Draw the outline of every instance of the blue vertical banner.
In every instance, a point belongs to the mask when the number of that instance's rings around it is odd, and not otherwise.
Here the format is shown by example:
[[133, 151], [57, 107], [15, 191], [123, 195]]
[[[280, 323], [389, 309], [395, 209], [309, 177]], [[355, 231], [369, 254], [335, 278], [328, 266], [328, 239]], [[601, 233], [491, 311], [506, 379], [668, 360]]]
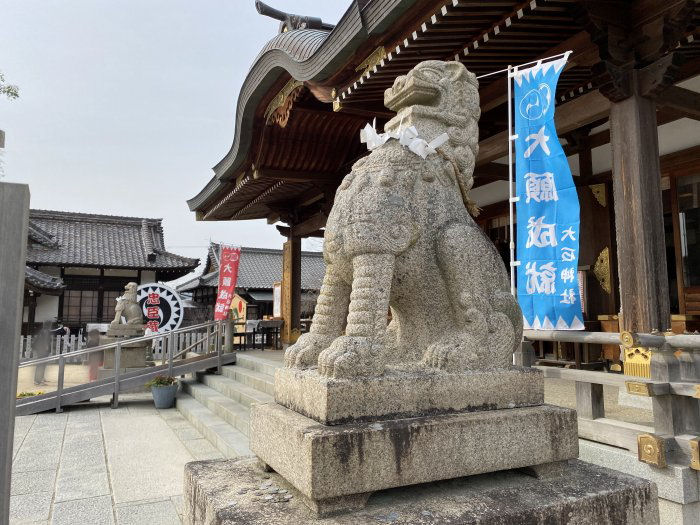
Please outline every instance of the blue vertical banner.
[[556, 85], [568, 56], [511, 72], [514, 91], [515, 161], [517, 232], [517, 295], [523, 314], [525, 328], [545, 330], [572, 330], [584, 328], [578, 277], [579, 228], [580, 222], [578, 196], [566, 156], [557, 136], [554, 119]]

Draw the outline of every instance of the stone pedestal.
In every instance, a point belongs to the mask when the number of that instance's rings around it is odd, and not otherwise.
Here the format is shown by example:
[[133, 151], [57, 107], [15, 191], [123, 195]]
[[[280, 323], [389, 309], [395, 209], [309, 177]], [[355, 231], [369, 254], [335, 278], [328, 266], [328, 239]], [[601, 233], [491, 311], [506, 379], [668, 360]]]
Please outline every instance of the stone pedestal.
[[577, 417], [574, 410], [543, 404], [543, 383], [541, 371], [520, 367], [452, 373], [415, 367], [389, 368], [383, 377], [350, 380], [321, 377], [316, 370], [278, 369], [275, 381], [275, 403], [253, 405], [250, 418], [250, 448], [258, 460], [191, 463], [186, 469], [185, 492], [186, 522], [221, 524], [246, 523], [372, 523], [384, 520], [394, 523], [582, 523], [649, 524], [658, 522], [657, 494], [655, 484], [575, 461], [578, 455]]
[[[394, 525], [462, 524], [495, 525], [613, 524], [656, 525], [658, 521], [656, 486], [652, 483], [607, 469], [574, 460], [565, 465], [566, 475], [539, 478], [523, 471], [511, 470], [386, 490], [359, 498], [367, 504], [361, 509], [325, 518], [318, 518], [310, 512], [304, 496], [282, 476], [274, 472], [266, 472], [256, 459], [194, 461], [186, 465], [184, 482], [185, 508], [184, 523], [206, 525], [260, 524], [293, 525], [302, 524], [349, 525], [390, 523]], [[337, 477], [348, 476], [345, 472], [339, 471]]]
[[278, 369], [275, 374], [275, 399], [277, 403], [326, 425], [334, 425], [352, 421], [372, 421], [429, 415], [481, 411], [541, 405], [544, 401], [544, 386], [542, 373], [532, 368], [516, 367], [501, 369], [467, 371], [451, 373], [435, 369], [426, 369], [417, 365], [389, 366], [384, 376], [355, 379], [337, 379], [319, 375], [316, 370]]
[[[295, 486], [323, 514], [326, 500], [403, 486], [572, 459], [578, 456], [578, 441], [575, 411], [546, 405], [514, 409], [440, 415], [326, 426], [277, 404], [270, 403], [252, 406], [250, 422], [250, 448], [255, 455]], [[348, 507], [355, 507], [358, 502], [348, 500]], [[341, 502], [335, 501], [332, 506], [339, 507]]]
[[[121, 324], [119, 325], [110, 325], [106, 336], [101, 336], [99, 340], [99, 345], [111, 344], [122, 340], [120, 360], [120, 369], [135, 368], [141, 368], [148, 365], [148, 357], [150, 352], [151, 342], [128, 343], [129, 338], [143, 337], [146, 328], [141, 324]], [[103, 369], [114, 370], [115, 360], [115, 350], [104, 350]]]

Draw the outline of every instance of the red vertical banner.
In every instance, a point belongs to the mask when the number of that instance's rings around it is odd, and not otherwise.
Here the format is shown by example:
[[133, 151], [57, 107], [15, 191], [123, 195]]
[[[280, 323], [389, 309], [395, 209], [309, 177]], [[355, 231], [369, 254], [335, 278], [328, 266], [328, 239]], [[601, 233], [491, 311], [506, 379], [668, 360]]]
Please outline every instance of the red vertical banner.
[[214, 313], [214, 320], [223, 320], [227, 318], [228, 314], [234, 294], [237, 280], [240, 256], [240, 248], [222, 245], [220, 246], [219, 261], [219, 275], [217, 297]]

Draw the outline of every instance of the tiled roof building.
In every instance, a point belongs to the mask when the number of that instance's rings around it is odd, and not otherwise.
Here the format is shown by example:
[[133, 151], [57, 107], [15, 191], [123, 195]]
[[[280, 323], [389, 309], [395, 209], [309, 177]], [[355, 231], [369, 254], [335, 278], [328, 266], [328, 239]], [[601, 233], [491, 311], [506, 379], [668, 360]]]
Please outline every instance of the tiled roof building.
[[198, 260], [174, 254], [165, 250], [161, 219], [153, 219], [41, 210], [30, 210], [29, 244], [27, 254], [27, 264], [36, 265], [53, 265], [87, 267], [133, 268], [150, 269], [174, 274], [169, 278], [176, 278], [197, 266]]
[[[271, 313], [273, 288], [275, 283], [282, 281], [282, 250], [275, 249], [242, 247], [240, 259], [236, 291], [251, 303], [258, 305], [260, 315]], [[177, 286], [177, 291], [192, 293], [194, 301], [209, 306], [213, 305], [218, 284], [218, 262], [219, 244], [211, 243], [208, 253], [207, 261], [202, 273], [192, 279]], [[301, 257], [301, 287], [308, 298], [320, 289], [325, 271], [325, 265], [322, 252], [303, 251]]]
[[56, 319], [73, 328], [83, 327], [85, 323], [108, 322], [114, 317], [115, 298], [122, 294], [124, 286], [129, 281], [141, 283], [163, 280], [168, 281], [186, 274], [198, 265], [198, 260], [177, 255], [166, 250], [161, 219], [142, 218], [43, 210], [30, 210], [28, 230], [25, 282], [25, 332], [32, 332], [39, 322]]

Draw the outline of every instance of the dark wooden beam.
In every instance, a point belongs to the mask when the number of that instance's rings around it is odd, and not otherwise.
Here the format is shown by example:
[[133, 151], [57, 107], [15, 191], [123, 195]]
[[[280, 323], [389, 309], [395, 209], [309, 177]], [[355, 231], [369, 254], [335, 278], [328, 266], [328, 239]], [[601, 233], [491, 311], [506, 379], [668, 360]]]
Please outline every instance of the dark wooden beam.
[[258, 179], [281, 180], [297, 182], [314, 182], [323, 183], [336, 182], [339, 178], [337, 174], [333, 173], [306, 172], [304, 171], [291, 171], [275, 169], [262, 168], [253, 170], [253, 179]]
[[610, 115], [615, 218], [622, 315], [621, 329], [637, 332], [665, 331], [670, 325], [669, 289], [666, 262], [664, 226], [661, 193], [656, 110], [654, 101], [638, 95], [634, 95], [611, 105]]
[[[276, 228], [282, 236], [289, 237], [292, 233], [292, 229], [288, 226], [284, 226], [278, 225]], [[310, 233], [304, 236], [306, 237], [323, 238], [325, 233], [324, 230], [319, 229], [319, 230]]]
[[281, 297], [281, 308], [284, 321], [282, 329], [282, 342], [289, 344], [295, 343], [300, 334], [301, 292], [301, 238], [292, 236], [283, 244], [283, 259]]
[[318, 212], [305, 220], [297, 224], [293, 224], [291, 227], [291, 237], [305, 237], [310, 235], [310, 234], [319, 230], [325, 226], [328, 217], [322, 212]]
[[700, 121], [700, 93], [676, 86], [670, 86], [663, 91], [656, 99], [657, 105], [674, 109], [684, 114], [684, 116]]

